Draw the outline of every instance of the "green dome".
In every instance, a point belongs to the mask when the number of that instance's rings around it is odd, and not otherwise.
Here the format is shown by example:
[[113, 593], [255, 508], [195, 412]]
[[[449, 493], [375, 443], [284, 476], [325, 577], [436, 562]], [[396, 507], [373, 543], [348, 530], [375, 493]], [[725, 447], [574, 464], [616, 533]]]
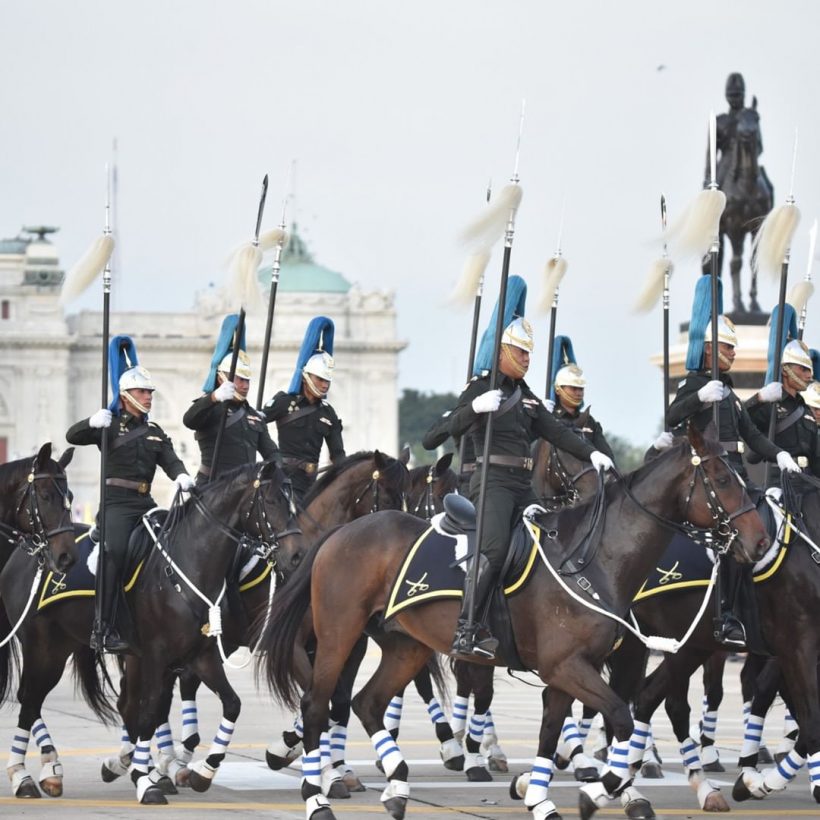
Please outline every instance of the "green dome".
[[[351, 287], [351, 283], [347, 281], [343, 275], [317, 264], [314, 260], [305, 243], [298, 234], [295, 223], [291, 229], [289, 242], [282, 254], [278, 292], [302, 292], [347, 293]], [[269, 288], [272, 267], [268, 265], [259, 269], [259, 279], [265, 289]]]

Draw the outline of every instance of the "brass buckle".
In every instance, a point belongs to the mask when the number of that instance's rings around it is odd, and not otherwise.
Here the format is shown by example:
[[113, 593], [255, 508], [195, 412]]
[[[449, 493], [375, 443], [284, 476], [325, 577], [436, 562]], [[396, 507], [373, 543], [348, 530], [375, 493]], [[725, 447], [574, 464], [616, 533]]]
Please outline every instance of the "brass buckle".
[[138, 483], [137, 491], [142, 494], [147, 494], [150, 488], [150, 484], [146, 481], [142, 481]]
[[314, 474], [317, 470], [318, 465], [315, 463], [306, 463], [303, 467], [304, 472], [308, 475]]
[[526, 457], [522, 459], [522, 465], [524, 469], [529, 470], [533, 469], [533, 457]]

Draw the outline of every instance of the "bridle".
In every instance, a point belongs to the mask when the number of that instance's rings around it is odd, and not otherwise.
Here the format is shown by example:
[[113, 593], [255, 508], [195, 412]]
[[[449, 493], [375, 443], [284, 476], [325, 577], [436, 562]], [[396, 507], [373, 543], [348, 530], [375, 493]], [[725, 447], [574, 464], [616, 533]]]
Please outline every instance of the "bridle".
[[418, 517], [422, 517], [429, 522], [437, 512], [435, 504], [434, 484], [437, 477], [435, 474], [436, 464], [431, 464], [426, 471], [424, 487], [417, 503], [409, 511], [414, 515]]
[[[378, 512], [381, 508], [380, 499], [380, 480], [382, 477], [382, 472], [377, 468], [372, 471], [370, 478], [366, 482], [362, 489], [357, 495], [354, 502], [354, 507], [359, 505], [359, 504], [368, 492], [372, 492], [372, 500], [370, 513]], [[407, 513], [407, 495], [403, 488], [400, 495], [401, 501], [401, 510]], [[402, 467], [402, 465], [397, 459], [394, 464], [389, 465], [384, 473], [385, 477], [389, 471], [395, 467]]]
[[556, 447], [551, 444], [546, 469], [547, 476], [555, 476], [560, 483], [560, 492], [551, 497], [542, 499], [543, 504], [548, 512], [557, 512], [562, 509], [573, 506], [581, 499], [581, 495], [576, 486], [582, 477], [596, 469], [590, 464], [585, 465], [575, 475], [571, 475], [561, 460]]
[[[42, 559], [43, 552], [49, 547], [49, 539], [66, 532], [74, 533], [71, 511], [71, 502], [66, 477], [63, 471], [58, 474], [35, 472], [38, 458], [35, 458], [26, 479], [25, 487], [15, 510], [15, 517], [19, 520], [24, 507], [29, 519], [29, 530], [16, 529], [0, 521], [0, 531], [10, 544], [16, 544], [28, 554]], [[51, 481], [62, 500], [62, 513], [57, 527], [47, 530], [43, 520], [38, 495], [36, 491], [36, 481]]]

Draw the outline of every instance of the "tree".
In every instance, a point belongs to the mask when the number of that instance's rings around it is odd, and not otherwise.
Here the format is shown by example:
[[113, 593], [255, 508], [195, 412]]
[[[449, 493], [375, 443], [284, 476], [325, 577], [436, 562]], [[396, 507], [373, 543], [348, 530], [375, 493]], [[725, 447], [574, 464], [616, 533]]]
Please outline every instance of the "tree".
[[[423, 436], [436, 420], [445, 412], [454, 408], [459, 397], [453, 393], [426, 393], [411, 389], [404, 389], [399, 402], [399, 437], [400, 447], [409, 444], [416, 460], [422, 462], [431, 460], [431, 454], [426, 452], [421, 445]], [[451, 440], [444, 445], [445, 450], [454, 450]]]
[[643, 462], [646, 449], [645, 447], [636, 446], [626, 439], [616, 434], [606, 431], [605, 436], [614, 454], [616, 466], [621, 473], [627, 473], [639, 467]]

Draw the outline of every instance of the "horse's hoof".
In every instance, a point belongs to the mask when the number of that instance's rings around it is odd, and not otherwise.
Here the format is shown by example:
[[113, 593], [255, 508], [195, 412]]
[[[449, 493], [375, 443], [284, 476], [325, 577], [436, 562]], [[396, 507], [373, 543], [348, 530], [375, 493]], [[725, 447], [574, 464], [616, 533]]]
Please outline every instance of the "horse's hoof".
[[589, 820], [594, 814], [597, 811], [598, 807], [594, 801], [583, 791], [581, 791], [579, 797], [579, 813], [581, 820]]
[[765, 745], [761, 745], [758, 752], [758, 766], [772, 765], [774, 764], [774, 760], [769, 750]]
[[341, 778], [333, 781], [329, 787], [326, 796], [330, 799], [350, 799], [350, 792], [347, 786]]
[[706, 796], [702, 809], [705, 812], [709, 812], [713, 813], [718, 812], [730, 812], [730, 807], [720, 791], [714, 790]]
[[104, 782], [109, 783], [114, 781], [121, 776], [118, 772], [112, 771], [104, 761], [101, 765], [101, 777]]
[[664, 777], [662, 767], [653, 761], [648, 761], [643, 763], [640, 770], [641, 777], [648, 779], [661, 779]]
[[336, 820], [335, 816], [330, 808], [326, 807], [322, 807], [313, 812], [310, 816], [310, 820]]
[[565, 770], [569, 766], [570, 760], [556, 753], [554, 759], [554, 763], [555, 769], [560, 770]]
[[183, 767], [177, 771], [174, 778], [174, 782], [177, 787], [184, 788], [190, 788], [190, 769], [187, 767]]
[[465, 734], [465, 730], [463, 729], [453, 733], [454, 739], [460, 744], [462, 744], [464, 739]]
[[489, 782], [493, 780], [493, 778], [487, 768], [480, 766], [475, 766], [467, 769], [465, 772], [468, 782]]
[[584, 782], [586, 783], [595, 781], [599, 779], [600, 775], [597, 768], [593, 766], [588, 767], [579, 767], [574, 770], [574, 777], [577, 782]]
[[403, 820], [406, 810], [407, 799], [402, 797], [391, 797], [384, 801], [383, 805], [388, 814], [396, 820]]
[[141, 804], [146, 805], [167, 805], [168, 801], [160, 788], [154, 785], [147, 788], [140, 801]]
[[464, 755], [459, 755], [444, 761], [443, 764], [446, 769], [453, 771], [463, 771], [465, 762], [465, 758]]
[[194, 768], [189, 770], [189, 785], [195, 792], [202, 793], [208, 791], [213, 781], [212, 778], [208, 778], [201, 776]]
[[155, 785], [166, 795], [177, 795], [178, 791], [176, 786], [169, 776], [163, 776], [158, 778]]
[[594, 752], [594, 758], [602, 762], [606, 763], [608, 758], [608, 752], [607, 748], [602, 747]]
[[58, 778], [47, 778], [40, 781], [40, 788], [50, 797], [59, 797], [63, 795], [63, 783], [62, 778]]
[[726, 770], [720, 761], [721, 760], [716, 760], [716, 761], [704, 764], [702, 768], [704, 772], [717, 773], [725, 772]]
[[523, 798], [518, 792], [517, 787], [519, 776], [513, 776], [509, 788], [509, 795], [512, 800], [522, 800]]
[[820, 804], [820, 787], [816, 786], [812, 789], [812, 795], [816, 802]]
[[349, 791], [350, 792], [362, 792], [366, 791], [366, 788], [359, 778], [355, 774], [352, 770], [347, 770], [342, 777], [342, 781]]
[[32, 777], [28, 776], [23, 779], [20, 783], [14, 794], [15, 798], [26, 799], [40, 799], [42, 796], [37, 786]]
[[630, 802], [624, 807], [624, 811], [627, 817], [631, 820], [651, 820], [656, 817], [650, 802], [644, 799], [637, 799]]
[[292, 762], [288, 758], [273, 754], [266, 750], [266, 761], [269, 768], [275, 771], [277, 771], [287, 767]]
[[509, 768], [507, 759], [502, 757], [488, 757], [488, 769], [493, 772], [502, 773], [508, 773]]
[[380, 758], [375, 761], [375, 765], [378, 770], [383, 773], [384, 773], [384, 769], [383, 764]]
[[733, 800], [737, 802], [743, 802], [752, 798], [752, 794], [746, 785], [743, 778], [742, 772], [738, 777], [733, 787], [732, 794]]

